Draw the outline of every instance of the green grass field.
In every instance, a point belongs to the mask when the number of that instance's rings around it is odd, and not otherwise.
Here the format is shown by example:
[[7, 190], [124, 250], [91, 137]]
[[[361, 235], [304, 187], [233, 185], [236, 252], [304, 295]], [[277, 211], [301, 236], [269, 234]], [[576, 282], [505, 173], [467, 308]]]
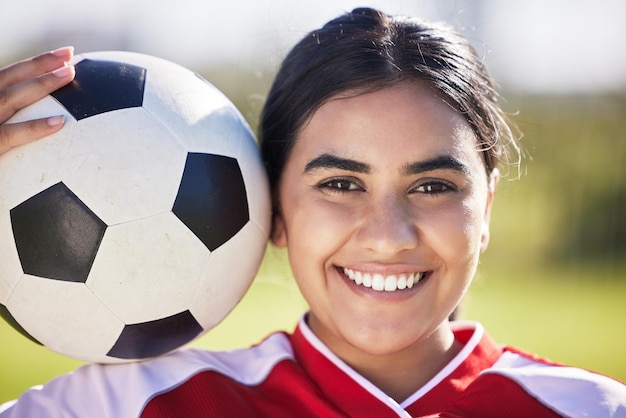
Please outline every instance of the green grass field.
[[610, 280], [600, 272], [557, 270], [549, 270], [531, 275], [488, 276], [485, 272], [476, 279], [465, 302], [462, 317], [480, 320], [493, 337], [499, 342], [519, 347], [556, 361], [600, 372], [626, 382], [626, 360], [624, 356], [626, 341], [623, 335], [623, 321], [626, 316], [626, 282]]

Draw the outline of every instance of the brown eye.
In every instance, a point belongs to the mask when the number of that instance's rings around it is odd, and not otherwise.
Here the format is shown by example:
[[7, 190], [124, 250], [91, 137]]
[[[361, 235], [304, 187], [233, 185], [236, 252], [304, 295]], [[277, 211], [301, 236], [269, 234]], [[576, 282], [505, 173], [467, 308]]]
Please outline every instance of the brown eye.
[[334, 180], [328, 184], [329, 186], [330, 187], [342, 190], [349, 190], [353, 189], [353, 184], [350, 182], [342, 180]]
[[451, 185], [445, 182], [441, 181], [432, 181], [420, 185], [414, 189], [415, 192], [420, 193], [435, 195], [448, 192], [457, 190]]
[[355, 181], [344, 179], [338, 178], [340, 179], [334, 179], [323, 182], [317, 187], [324, 189], [328, 189], [332, 191], [341, 192], [356, 191], [363, 190]]

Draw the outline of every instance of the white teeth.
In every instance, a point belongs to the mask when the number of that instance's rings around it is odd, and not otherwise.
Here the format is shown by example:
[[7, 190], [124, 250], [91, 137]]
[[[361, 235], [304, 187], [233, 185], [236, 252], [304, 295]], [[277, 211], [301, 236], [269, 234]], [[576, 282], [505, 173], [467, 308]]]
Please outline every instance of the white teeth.
[[406, 276], [402, 275], [398, 277], [397, 282], [397, 289], [401, 290], [405, 289], [407, 285], [407, 281]]
[[374, 290], [381, 291], [385, 289], [385, 279], [382, 275], [378, 274], [374, 274], [372, 280], [372, 289]]
[[369, 273], [365, 273], [364, 272], [363, 277], [362, 285], [366, 287], [372, 287], [372, 277]]
[[384, 276], [381, 274], [364, 273], [346, 268], [343, 269], [344, 274], [358, 285], [362, 285], [377, 291], [384, 291], [391, 292], [397, 290], [402, 290], [408, 288], [412, 288], [424, 275], [424, 273], [416, 273], [397, 275]]
[[389, 276], [385, 279], [385, 283], [384, 290], [387, 291], [395, 291], [397, 288], [397, 280], [396, 276], [392, 275], [393, 276]]

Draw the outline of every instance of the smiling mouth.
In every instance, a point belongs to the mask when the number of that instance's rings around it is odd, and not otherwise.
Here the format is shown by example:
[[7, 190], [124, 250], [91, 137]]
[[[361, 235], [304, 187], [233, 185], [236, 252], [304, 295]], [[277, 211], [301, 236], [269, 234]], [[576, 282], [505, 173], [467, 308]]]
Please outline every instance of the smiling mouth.
[[366, 287], [376, 291], [385, 292], [392, 292], [398, 290], [410, 289], [421, 280], [425, 277], [425, 273], [421, 272], [408, 274], [388, 275], [388, 276], [376, 273], [365, 273], [352, 270], [347, 268], [343, 268], [343, 273], [352, 281], [358, 285]]

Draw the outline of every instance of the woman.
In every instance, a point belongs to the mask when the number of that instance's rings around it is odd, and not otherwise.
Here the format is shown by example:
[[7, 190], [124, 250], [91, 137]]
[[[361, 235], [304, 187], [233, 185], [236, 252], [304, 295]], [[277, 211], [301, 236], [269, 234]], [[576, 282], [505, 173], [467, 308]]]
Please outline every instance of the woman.
[[[470, 284], [480, 256], [489, 242], [489, 220], [498, 178], [498, 162], [506, 156], [505, 145], [515, 145], [483, 65], [467, 41], [445, 26], [402, 17], [391, 17], [370, 9], [356, 9], [306, 36], [287, 56], [271, 89], [262, 115], [260, 138], [273, 192], [274, 212], [271, 242], [287, 249], [294, 276], [311, 309], [292, 334], [275, 333], [255, 347], [227, 353], [185, 350], [148, 362], [111, 366], [89, 365], [24, 394], [15, 404], [7, 405], [3, 417], [60, 415], [137, 416], [269, 416], [273, 417], [408, 416], [488, 417], [623, 416], [626, 412], [626, 388], [612, 379], [574, 368], [562, 367], [493, 342], [479, 324], [448, 321]], [[1, 116], [5, 120], [18, 109], [72, 79], [72, 70], [63, 66], [71, 52], [64, 49], [4, 69], [0, 81], [4, 98]], [[51, 119], [18, 126], [0, 126], [5, 150], [59, 129], [58, 120]]]

